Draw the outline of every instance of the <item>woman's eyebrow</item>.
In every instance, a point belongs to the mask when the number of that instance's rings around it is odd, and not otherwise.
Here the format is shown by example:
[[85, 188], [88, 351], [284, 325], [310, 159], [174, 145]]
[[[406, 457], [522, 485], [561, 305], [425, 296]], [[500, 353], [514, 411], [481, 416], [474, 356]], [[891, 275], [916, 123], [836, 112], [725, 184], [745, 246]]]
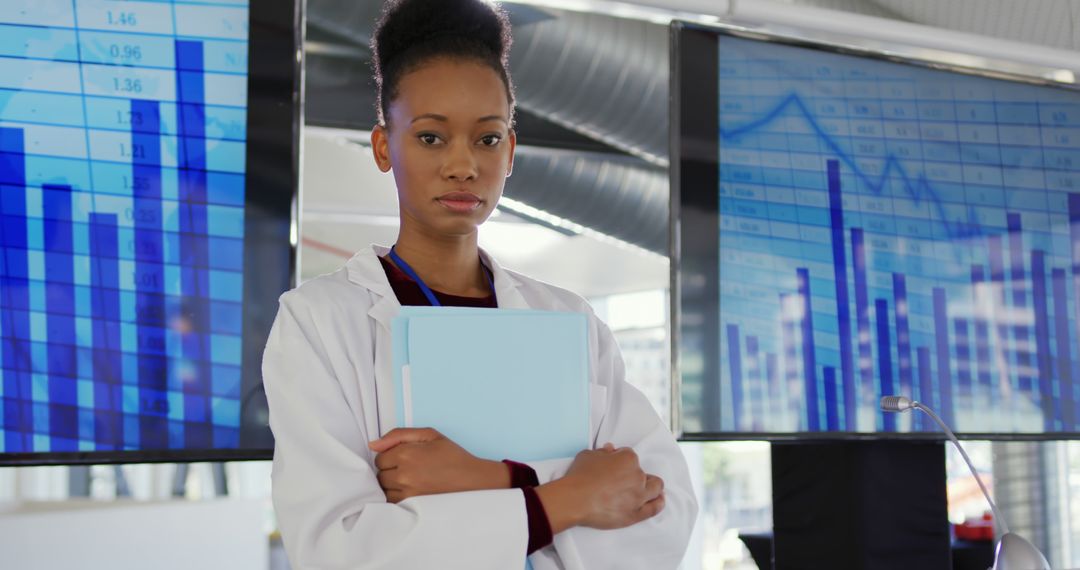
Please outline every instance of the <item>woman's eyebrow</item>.
[[[410, 123], [411, 124], [424, 119], [430, 119], [442, 122], [448, 122], [449, 120], [447, 116], [433, 113], [427, 113], [416, 116]], [[508, 124], [508, 122], [505, 117], [498, 115], [489, 115], [480, 118], [475, 122], [480, 123], [490, 121], [500, 121]]]
[[426, 113], [418, 116], [413, 119], [411, 123], [417, 122], [423, 119], [431, 119], [443, 122], [447, 122], [448, 118], [442, 115], [431, 113]]

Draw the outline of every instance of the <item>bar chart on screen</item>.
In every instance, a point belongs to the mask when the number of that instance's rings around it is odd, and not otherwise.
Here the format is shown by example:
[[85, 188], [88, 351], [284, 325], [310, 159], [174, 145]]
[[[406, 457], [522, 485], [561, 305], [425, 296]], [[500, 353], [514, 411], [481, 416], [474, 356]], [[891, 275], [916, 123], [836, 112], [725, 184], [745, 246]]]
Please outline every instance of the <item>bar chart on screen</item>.
[[97, 0], [43, 0], [0, 5], [0, 307], [0, 452], [10, 453], [230, 447], [239, 440], [241, 324], [248, 39], [248, 0], [125, 2]]
[[937, 430], [922, 418], [886, 416], [876, 409], [881, 395], [898, 393], [933, 406], [958, 431], [972, 433], [1076, 432], [1080, 368], [1078, 357], [1080, 288], [1080, 93], [873, 60], [723, 37], [719, 53], [720, 328], [722, 429], [735, 432], [912, 432]]

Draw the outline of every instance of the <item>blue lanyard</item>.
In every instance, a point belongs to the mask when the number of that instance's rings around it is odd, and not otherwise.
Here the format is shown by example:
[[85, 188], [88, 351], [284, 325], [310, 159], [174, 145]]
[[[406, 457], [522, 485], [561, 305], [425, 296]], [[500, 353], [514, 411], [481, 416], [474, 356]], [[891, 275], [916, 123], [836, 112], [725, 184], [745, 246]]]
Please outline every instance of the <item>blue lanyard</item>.
[[[410, 266], [401, 258], [397, 254], [393, 246], [389, 252], [389, 256], [396, 265], [418, 285], [422, 292], [428, 300], [431, 306], [442, 306], [434, 293]], [[482, 265], [493, 294], [495, 290], [493, 278], [489, 271]]]

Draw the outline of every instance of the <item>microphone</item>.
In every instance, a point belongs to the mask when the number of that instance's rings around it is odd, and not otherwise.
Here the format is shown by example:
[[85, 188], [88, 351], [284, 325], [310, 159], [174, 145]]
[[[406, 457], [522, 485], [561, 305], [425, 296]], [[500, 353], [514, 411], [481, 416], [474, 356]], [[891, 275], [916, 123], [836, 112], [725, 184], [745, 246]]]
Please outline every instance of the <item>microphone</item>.
[[881, 410], [888, 412], [903, 412], [913, 408], [913, 402], [908, 398], [901, 396], [883, 396], [881, 402]]
[[1043, 554], [1027, 540], [1014, 533], [1010, 532], [1004, 519], [1000, 514], [985, 485], [978, 474], [966, 452], [953, 432], [932, 409], [921, 403], [902, 396], [888, 395], [881, 398], [880, 409], [885, 412], [903, 412], [914, 409], [924, 412], [934, 420], [957, 449], [977, 482], [994, 515], [995, 520], [1002, 532], [995, 553], [995, 563], [991, 570], [1050, 570], [1050, 566]]

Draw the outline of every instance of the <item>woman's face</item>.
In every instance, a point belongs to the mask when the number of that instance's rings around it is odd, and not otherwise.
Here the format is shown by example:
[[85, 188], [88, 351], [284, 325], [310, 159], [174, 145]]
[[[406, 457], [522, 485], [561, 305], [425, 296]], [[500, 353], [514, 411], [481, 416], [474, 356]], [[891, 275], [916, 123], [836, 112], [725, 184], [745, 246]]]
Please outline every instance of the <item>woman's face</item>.
[[402, 225], [440, 237], [463, 236], [475, 233], [478, 226], [490, 215], [501, 195], [506, 178], [511, 172], [516, 136], [508, 125], [510, 109], [502, 79], [492, 68], [476, 62], [437, 58], [402, 77], [398, 87], [398, 95], [388, 106], [387, 127], [377, 126], [372, 132], [372, 145], [378, 166], [384, 172], [392, 169], [397, 188]]

